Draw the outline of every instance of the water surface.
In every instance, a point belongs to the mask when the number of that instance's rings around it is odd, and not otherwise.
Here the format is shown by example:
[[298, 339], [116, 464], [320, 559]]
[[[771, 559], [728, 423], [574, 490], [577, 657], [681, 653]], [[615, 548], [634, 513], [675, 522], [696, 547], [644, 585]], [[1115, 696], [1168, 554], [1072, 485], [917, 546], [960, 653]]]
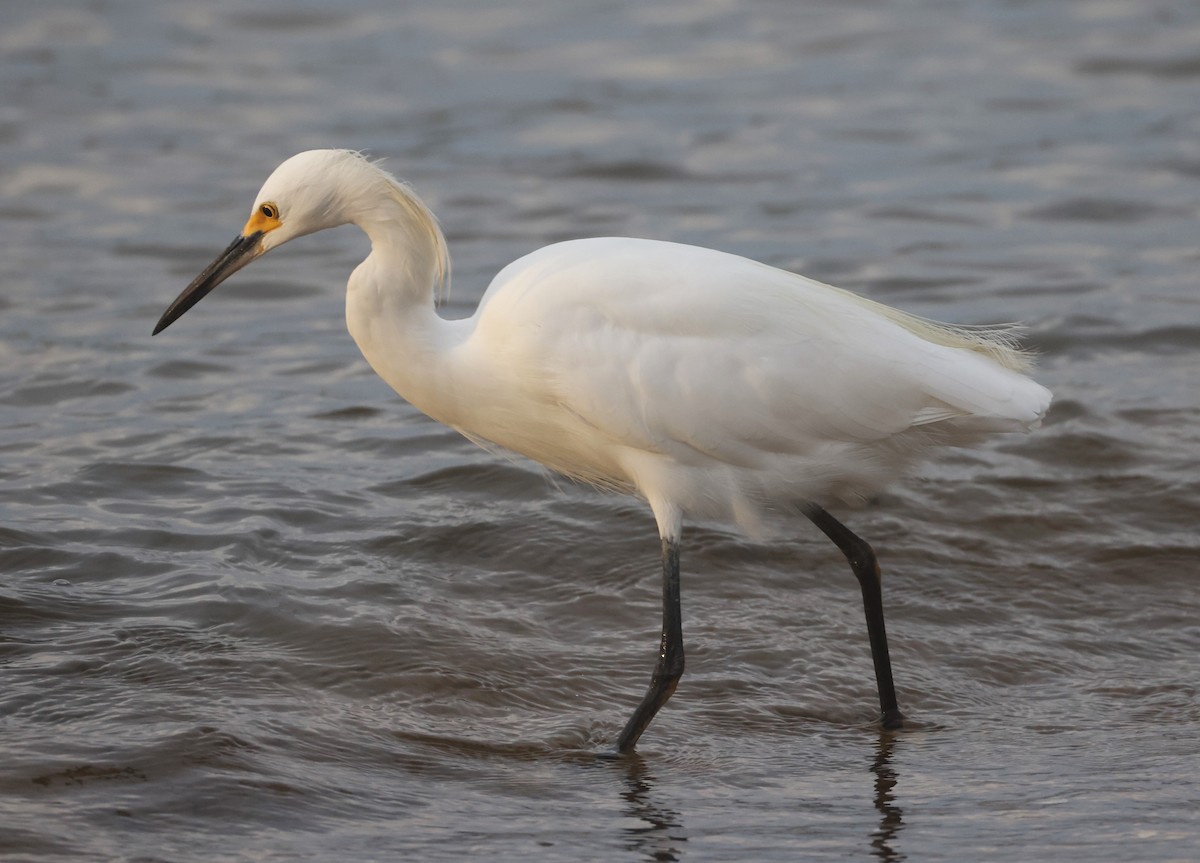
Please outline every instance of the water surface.
[[[338, 3], [46, 2], [0, 11], [0, 286], [0, 855], [15, 860], [922, 860], [1190, 861], [1200, 841], [1197, 553], [1198, 196], [1200, 181], [1200, 8], [1189, 2], [658, 2]], [[1042, 431], [947, 455], [861, 512], [838, 513], [880, 551], [898, 689], [912, 729], [881, 734], [857, 589], [838, 552], [804, 522], [788, 540], [758, 544], [712, 525], [689, 528], [683, 552], [688, 675], [631, 760], [601, 760], [646, 684], [658, 635], [657, 536], [643, 504], [550, 481], [530, 464], [481, 452], [404, 404], [372, 375], [343, 328], [341, 287], [366, 245], [351, 228], [307, 238], [238, 275], [163, 336], [148, 336], [163, 307], [236, 233], [260, 183], [281, 159], [314, 145], [366, 148], [411, 181], [444, 221], [456, 268], [446, 315], [468, 315], [493, 272], [552, 240], [610, 233], [711, 245], [805, 273], [926, 316], [966, 323], [1024, 320], [1056, 402]]]

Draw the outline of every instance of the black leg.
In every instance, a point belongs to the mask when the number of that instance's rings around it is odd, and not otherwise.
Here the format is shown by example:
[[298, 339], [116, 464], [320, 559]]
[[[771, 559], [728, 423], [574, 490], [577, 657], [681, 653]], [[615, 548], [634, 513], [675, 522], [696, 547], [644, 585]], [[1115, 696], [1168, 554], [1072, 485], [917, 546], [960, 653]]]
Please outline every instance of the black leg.
[[663, 538], [662, 544], [663, 586], [663, 623], [659, 658], [646, 694], [619, 736], [617, 746], [619, 754], [631, 753], [640, 737], [659, 710], [672, 695], [684, 670], [684, 653], [681, 621], [679, 543]]
[[903, 728], [903, 717], [898, 707], [886, 637], [881, 588], [881, 573], [874, 553], [869, 544], [860, 538], [822, 508], [814, 504], [806, 504], [803, 510], [805, 515], [838, 546], [848, 561], [852, 570], [860, 583], [882, 714], [882, 724], [885, 729]]

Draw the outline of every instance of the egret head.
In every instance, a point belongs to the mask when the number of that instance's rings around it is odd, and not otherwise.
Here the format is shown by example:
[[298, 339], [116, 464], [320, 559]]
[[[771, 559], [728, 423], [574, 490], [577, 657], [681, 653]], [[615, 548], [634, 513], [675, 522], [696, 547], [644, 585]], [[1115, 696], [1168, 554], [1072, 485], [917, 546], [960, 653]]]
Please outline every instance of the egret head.
[[250, 217], [237, 237], [176, 299], [163, 314], [153, 332], [157, 334], [181, 316], [224, 280], [266, 252], [292, 239], [351, 221], [349, 207], [352, 202], [370, 200], [362, 192], [384, 174], [356, 152], [344, 150], [314, 150], [298, 154], [283, 162], [269, 177], [256, 197]]

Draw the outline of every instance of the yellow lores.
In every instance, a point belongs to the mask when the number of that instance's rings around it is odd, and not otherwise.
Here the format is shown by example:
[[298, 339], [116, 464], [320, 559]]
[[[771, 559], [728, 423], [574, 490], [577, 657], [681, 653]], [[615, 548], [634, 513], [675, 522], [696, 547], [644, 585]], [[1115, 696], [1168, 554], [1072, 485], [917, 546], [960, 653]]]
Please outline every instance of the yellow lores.
[[258, 207], [247, 222], [242, 231], [242, 236], [248, 237], [257, 232], [265, 234], [280, 227], [282, 223], [279, 216], [279, 209], [276, 204], [268, 202]]

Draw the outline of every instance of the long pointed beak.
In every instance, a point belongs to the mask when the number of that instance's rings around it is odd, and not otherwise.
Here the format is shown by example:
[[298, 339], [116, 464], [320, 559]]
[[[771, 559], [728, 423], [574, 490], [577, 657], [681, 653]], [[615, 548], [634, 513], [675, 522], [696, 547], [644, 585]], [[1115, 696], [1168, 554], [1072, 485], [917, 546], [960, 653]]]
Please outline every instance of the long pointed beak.
[[156, 335], [180, 317], [223, 281], [258, 257], [261, 253], [259, 242], [263, 235], [263, 231], [255, 231], [245, 236], [239, 235], [226, 250], [222, 253], [192, 281], [164, 312], [154, 329], [152, 335]]

